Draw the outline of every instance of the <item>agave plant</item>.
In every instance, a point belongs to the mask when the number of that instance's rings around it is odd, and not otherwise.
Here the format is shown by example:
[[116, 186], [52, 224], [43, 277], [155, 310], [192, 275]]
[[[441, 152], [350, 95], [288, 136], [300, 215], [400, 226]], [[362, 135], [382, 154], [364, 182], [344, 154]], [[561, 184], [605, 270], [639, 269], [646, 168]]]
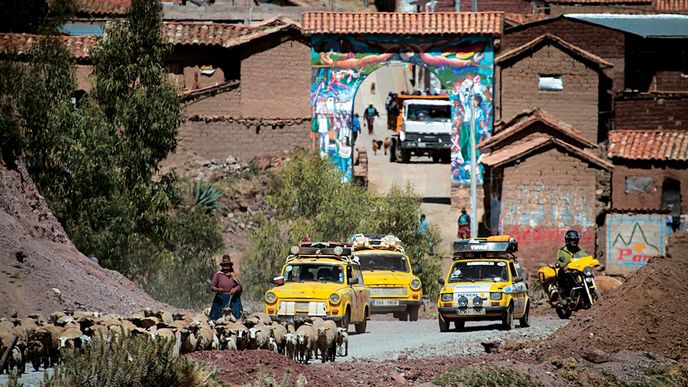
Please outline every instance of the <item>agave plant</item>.
[[223, 205], [219, 201], [222, 196], [221, 191], [211, 183], [205, 182], [201, 180], [195, 183], [191, 191], [191, 195], [195, 206], [203, 210], [210, 211], [222, 209]]

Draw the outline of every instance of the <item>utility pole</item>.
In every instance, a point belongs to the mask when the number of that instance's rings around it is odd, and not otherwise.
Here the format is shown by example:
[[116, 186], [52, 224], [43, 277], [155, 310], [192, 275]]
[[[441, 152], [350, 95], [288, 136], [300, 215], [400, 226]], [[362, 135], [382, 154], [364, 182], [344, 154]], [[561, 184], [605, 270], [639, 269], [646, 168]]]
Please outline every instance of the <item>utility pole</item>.
[[471, 224], [470, 222], [471, 238], [477, 238], [478, 234], [477, 203], [477, 178], [476, 174], [477, 170], [475, 124], [475, 119], [476, 111], [473, 104], [474, 98], [474, 91], [472, 87], [469, 100], [471, 116], [470, 127], [470, 204], [471, 212], [470, 216]]
[[460, 12], [461, 10], [461, 0], [454, 0], [454, 11], [456, 12]]

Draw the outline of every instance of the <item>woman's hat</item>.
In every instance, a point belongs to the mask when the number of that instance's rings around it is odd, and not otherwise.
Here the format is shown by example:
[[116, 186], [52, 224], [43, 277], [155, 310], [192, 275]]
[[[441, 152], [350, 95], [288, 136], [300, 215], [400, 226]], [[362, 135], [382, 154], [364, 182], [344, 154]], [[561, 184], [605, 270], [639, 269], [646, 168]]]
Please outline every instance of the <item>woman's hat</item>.
[[233, 266], [233, 262], [231, 261], [231, 257], [228, 255], [224, 255], [220, 263], [220, 266]]

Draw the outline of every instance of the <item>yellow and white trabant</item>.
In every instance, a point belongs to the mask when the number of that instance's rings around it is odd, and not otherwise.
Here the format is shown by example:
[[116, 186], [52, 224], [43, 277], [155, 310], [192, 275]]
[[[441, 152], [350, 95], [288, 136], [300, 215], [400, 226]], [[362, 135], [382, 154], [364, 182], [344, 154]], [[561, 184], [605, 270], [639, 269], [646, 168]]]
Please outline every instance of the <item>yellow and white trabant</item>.
[[371, 310], [373, 314], [391, 313], [401, 321], [417, 321], [419, 309], [422, 303], [422, 284], [417, 275], [421, 273], [419, 267], [412, 267], [409, 257], [405, 253], [400, 240], [393, 235], [373, 234], [358, 234], [351, 238], [352, 243], [355, 250], [355, 255], [359, 260], [366, 285], [371, 288]]
[[514, 318], [518, 319], [521, 327], [528, 327], [530, 305], [527, 285], [519, 275], [519, 267], [514, 254], [517, 250], [517, 241], [506, 235], [477, 239], [461, 240], [454, 243], [453, 262], [445, 278], [437, 280], [443, 287], [438, 298], [439, 326], [441, 332], [448, 332], [451, 321], [457, 330], [463, 329], [466, 321], [499, 320], [504, 331], [512, 328]]
[[298, 246], [293, 246], [279, 277], [273, 278], [275, 286], [264, 294], [265, 312], [275, 320], [288, 320], [300, 317], [319, 317], [337, 322], [339, 326], [348, 330], [349, 324], [354, 324], [357, 333], [365, 333], [367, 321], [371, 311], [370, 300], [370, 289], [366, 287], [359, 263], [353, 255], [353, 248], [349, 245], [336, 242], [303, 242]]

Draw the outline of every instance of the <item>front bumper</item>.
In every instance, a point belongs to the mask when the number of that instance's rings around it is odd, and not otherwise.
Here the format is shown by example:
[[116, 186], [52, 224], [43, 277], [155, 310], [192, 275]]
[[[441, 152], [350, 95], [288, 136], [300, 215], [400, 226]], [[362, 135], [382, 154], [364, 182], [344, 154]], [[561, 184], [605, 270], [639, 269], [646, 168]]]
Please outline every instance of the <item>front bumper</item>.
[[[507, 310], [508, 306], [487, 306], [480, 308], [469, 308], [447, 307], [440, 307], [438, 310], [441, 315], [446, 319], [454, 319], [475, 321], [500, 319]], [[483, 309], [484, 313], [476, 312]], [[467, 312], [471, 314], [466, 314]]]
[[405, 150], [419, 151], [432, 150], [449, 150], [452, 144], [448, 143], [428, 142], [422, 142], [414, 141], [402, 141], [401, 144], [401, 148]]
[[276, 321], [280, 322], [283, 321], [292, 322], [296, 318], [301, 318], [318, 317], [324, 320], [331, 320], [338, 323], [343, 319], [343, 316], [310, 316], [307, 314], [300, 313], [295, 315], [269, 315], [272, 321]]
[[387, 299], [371, 299], [371, 313], [376, 314], [380, 314], [406, 311], [410, 306], [419, 306], [423, 304], [423, 302], [419, 300], [398, 300], [398, 305], [377, 305], [373, 302], [376, 300], [389, 300]]

